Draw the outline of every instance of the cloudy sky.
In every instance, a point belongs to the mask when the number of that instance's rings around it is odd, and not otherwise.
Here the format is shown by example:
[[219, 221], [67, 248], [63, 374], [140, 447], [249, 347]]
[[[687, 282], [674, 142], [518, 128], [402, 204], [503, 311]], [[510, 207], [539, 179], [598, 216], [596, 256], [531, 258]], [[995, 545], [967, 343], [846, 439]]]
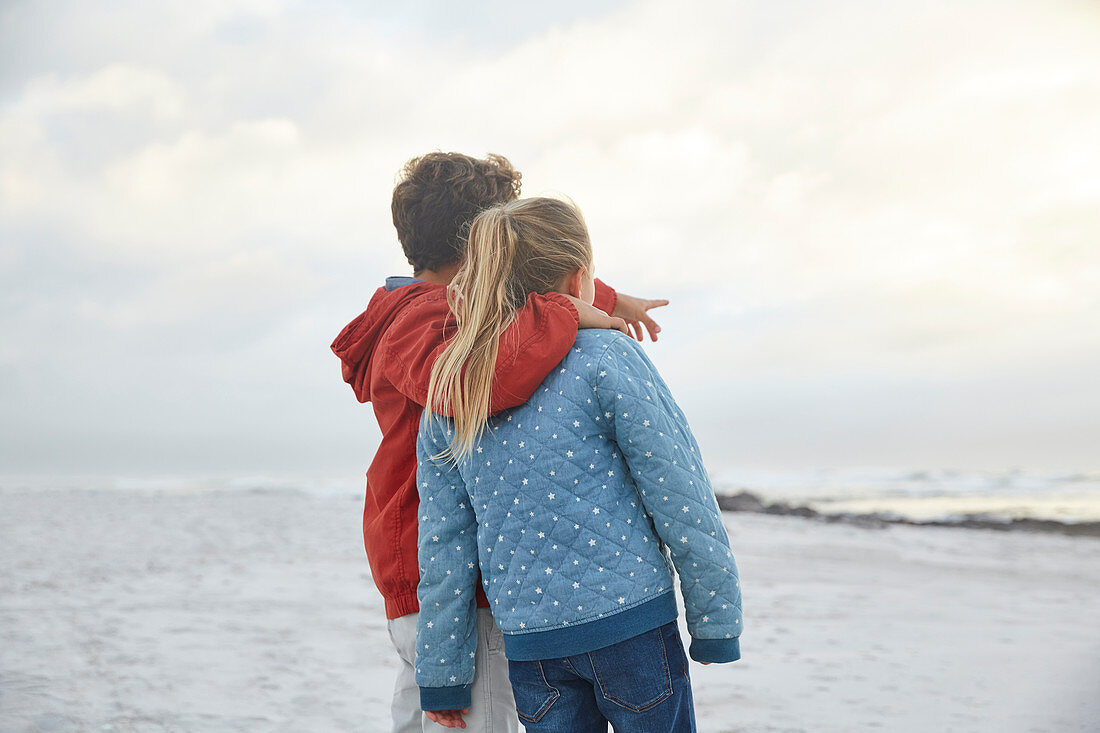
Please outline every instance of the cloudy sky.
[[673, 300], [660, 316], [666, 331], [651, 353], [691, 418], [712, 468], [798, 469], [832, 467], [1094, 470], [1100, 466], [1100, 11], [1094, 2], [728, 2], [559, 2], [526, 8], [513, 3], [367, 3], [194, 0], [185, 3], [8, 1], [0, 5], [0, 473], [362, 475], [377, 439], [370, 408], [355, 402], [327, 345], [387, 275], [406, 271], [389, 218], [389, 194], [403, 160], [431, 149], [505, 153], [524, 173], [524, 193], [564, 192], [585, 209], [602, 277], [623, 291]]

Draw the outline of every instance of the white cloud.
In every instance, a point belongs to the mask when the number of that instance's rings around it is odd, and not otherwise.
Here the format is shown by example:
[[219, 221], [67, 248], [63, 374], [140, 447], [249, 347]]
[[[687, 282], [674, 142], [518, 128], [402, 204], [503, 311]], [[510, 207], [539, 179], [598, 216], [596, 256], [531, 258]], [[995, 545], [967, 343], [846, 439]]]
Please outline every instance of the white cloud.
[[402, 265], [387, 207], [394, 174], [407, 157], [435, 148], [506, 153], [525, 172], [525, 192], [561, 191], [582, 205], [594, 235], [601, 275], [652, 292], [686, 294], [697, 310], [667, 317], [668, 326], [705, 331], [664, 357], [672, 370], [717, 380], [733, 370], [745, 379], [808, 375], [970, 379], [1009, 360], [1036, 375], [1097, 356], [1100, 327], [1100, 141], [1100, 26], [1088, 5], [1027, 3], [775, 3], [702, 1], [687, 3], [639, 2], [504, 42], [480, 43], [409, 25], [409, 18], [326, 6], [303, 9], [274, 2], [131, 5], [107, 12], [79, 4], [33, 21], [54, 30], [46, 51], [27, 48], [27, 74], [0, 106], [0, 227], [13, 233], [0, 247], [5, 262], [17, 262], [33, 241], [64, 242], [74, 256], [137, 274], [114, 292], [91, 288], [71, 294], [84, 321], [110, 331], [259, 317], [285, 297], [303, 308], [335, 311], [340, 299], [367, 293], [385, 269]]

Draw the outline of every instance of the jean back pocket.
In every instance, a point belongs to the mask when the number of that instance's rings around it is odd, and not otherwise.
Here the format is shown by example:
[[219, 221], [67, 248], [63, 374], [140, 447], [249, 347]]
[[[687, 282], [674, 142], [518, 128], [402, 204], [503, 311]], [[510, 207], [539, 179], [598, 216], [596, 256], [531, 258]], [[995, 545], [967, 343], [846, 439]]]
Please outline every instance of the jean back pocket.
[[547, 682], [542, 665], [540, 661], [509, 661], [509, 677], [515, 699], [518, 717], [524, 721], [534, 723], [541, 719], [560, 696], [559, 691]]
[[660, 627], [588, 654], [602, 695], [608, 700], [631, 711], [640, 712], [655, 706], [672, 695], [672, 683], [663, 632]]

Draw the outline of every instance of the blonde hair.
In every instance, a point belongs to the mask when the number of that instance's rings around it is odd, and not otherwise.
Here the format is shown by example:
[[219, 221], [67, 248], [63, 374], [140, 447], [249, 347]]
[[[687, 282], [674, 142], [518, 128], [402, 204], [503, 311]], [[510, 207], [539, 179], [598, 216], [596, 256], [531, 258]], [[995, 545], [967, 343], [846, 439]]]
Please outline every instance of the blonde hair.
[[571, 202], [541, 197], [521, 199], [490, 207], [477, 216], [470, 227], [465, 261], [447, 290], [448, 303], [458, 319], [457, 332], [432, 368], [426, 405], [432, 412], [451, 414], [456, 432], [450, 445], [438, 455], [457, 462], [472, 453], [489, 417], [490, 397], [498, 353], [498, 340], [531, 293], [553, 292], [565, 277], [582, 268], [592, 272], [592, 247], [582, 213]]

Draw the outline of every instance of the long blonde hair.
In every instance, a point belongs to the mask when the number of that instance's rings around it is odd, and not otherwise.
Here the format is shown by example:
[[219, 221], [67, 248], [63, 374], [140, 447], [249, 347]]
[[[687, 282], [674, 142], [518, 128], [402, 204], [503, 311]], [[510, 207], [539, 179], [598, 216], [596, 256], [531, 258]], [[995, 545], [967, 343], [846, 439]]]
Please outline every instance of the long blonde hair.
[[449, 447], [439, 454], [456, 462], [471, 454], [488, 420], [492, 386], [498, 353], [498, 340], [531, 293], [553, 292], [565, 277], [581, 268], [592, 271], [592, 247], [582, 214], [573, 203], [551, 198], [538, 197], [516, 200], [488, 208], [478, 215], [471, 225], [464, 263], [447, 289], [448, 302], [458, 321], [457, 333], [439, 357], [432, 370], [426, 404], [433, 412], [451, 414], [456, 432]]

